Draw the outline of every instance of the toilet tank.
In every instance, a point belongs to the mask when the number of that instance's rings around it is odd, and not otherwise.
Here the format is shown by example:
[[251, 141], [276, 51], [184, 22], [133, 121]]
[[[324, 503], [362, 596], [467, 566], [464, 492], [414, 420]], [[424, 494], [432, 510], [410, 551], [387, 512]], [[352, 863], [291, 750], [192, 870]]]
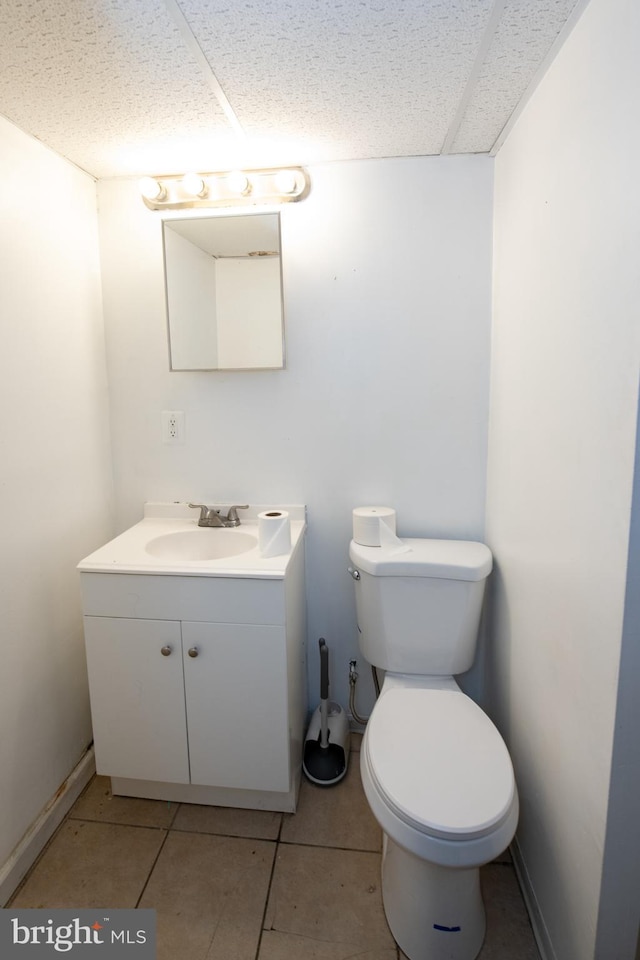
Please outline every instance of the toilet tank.
[[389, 547], [366, 547], [351, 541], [349, 555], [354, 579], [360, 650], [367, 661], [377, 667], [399, 673], [449, 676], [465, 672], [473, 664], [486, 579], [492, 568], [492, 556], [488, 547], [480, 542], [424, 539], [403, 539], [400, 544]]

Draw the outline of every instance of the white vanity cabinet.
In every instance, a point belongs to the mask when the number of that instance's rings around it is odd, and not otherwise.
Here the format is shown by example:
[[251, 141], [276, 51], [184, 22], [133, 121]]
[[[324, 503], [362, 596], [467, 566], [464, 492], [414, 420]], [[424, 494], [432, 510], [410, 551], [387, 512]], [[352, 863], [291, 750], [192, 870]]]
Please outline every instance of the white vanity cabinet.
[[180, 622], [86, 616], [84, 620], [85, 640], [97, 769], [98, 773], [131, 778], [190, 783], [180, 627]]
[[97, 772], [112, 777], [113, 793], [179, 801], [294, 811], [299, 783], [306, 708], [304, 553], [301, 541], [281, 578], [142, 575], [85, 572], [81, 574], [87, 659]]
[[289, 786], [288, 712], [287, 667], [284, 631], [279, 626], [240, 624], [218, 624], [187, 622], [182, 624], [183, 638], [184, 678], [191, 780], [196, 783], [252, 790], [287, 791]]

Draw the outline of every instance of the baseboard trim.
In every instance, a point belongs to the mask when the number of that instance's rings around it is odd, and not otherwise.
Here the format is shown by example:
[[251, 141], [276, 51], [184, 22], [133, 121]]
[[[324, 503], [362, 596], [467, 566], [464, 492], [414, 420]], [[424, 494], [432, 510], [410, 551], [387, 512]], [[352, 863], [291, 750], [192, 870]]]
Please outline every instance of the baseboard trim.
[[510, 847], [515, 871], [530, 919], [537, 946], [542, 960], [556, 960], [556, 955], [537, 900], [530, 879], [516, 836]]
[[77, 765], [26, 832], [6, 862], [0, 868], [0, 906], [4, 907], [22, 880], [95, 772], [95, 762], [93, 746], [83, 756]]

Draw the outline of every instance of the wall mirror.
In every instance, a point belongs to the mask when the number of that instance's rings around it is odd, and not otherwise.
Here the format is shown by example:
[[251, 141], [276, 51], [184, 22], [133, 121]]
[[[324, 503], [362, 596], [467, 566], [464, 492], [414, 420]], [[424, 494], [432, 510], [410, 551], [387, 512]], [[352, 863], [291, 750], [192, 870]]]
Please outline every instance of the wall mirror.
[[276, 369], [284, 367], [284, 335], [280, 227], [280, 213], [268, 213], [164, 220], [163, 239], [170, 364], [172, 371]]

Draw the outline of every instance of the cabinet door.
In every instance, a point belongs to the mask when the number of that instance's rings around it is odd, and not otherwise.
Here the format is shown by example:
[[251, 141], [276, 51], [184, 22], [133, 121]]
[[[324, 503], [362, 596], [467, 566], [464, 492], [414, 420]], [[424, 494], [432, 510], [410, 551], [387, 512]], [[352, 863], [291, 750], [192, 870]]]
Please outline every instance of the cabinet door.
[[111, 618], [85, 617], [85, 638], [97, 769], [99, 773], [117, 777], [183, 783], [189, 783], [188, 753], [185, 717], [180, 622]]
[[182, 628], [187, 719], [192, 783], [243, 789], [285, 791], [289, 789], [289, 744], [286, 649], [284, 627], [268, 625], [224, 624], [184, 622]]

